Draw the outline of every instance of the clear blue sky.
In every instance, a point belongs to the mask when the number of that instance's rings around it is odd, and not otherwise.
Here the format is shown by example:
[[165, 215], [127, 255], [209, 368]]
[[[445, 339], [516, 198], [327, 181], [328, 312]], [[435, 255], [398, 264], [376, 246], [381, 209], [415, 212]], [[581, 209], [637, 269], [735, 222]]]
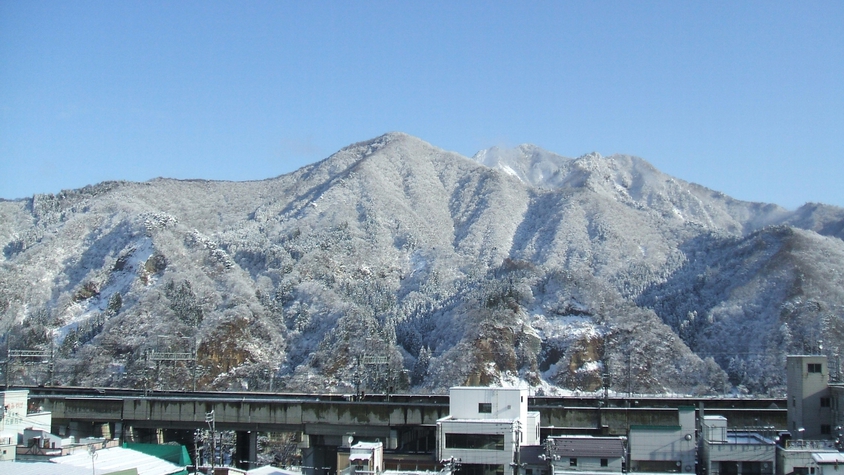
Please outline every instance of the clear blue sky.
[[143, 181], [156, 177], [244, 180], [274, 177], [326, 157], [344, 146], [391, 131], [404, 131], [440, 147], [470, 156], [483, 147], [531, 143], [572, 158], [592, 151], [638, 155], [666, 173], [748, 200], [774, 202], [792, 209], [810, 200], [844, 206], [844, 1], [574, 1], [570, 2], [440, 1], [233, 1], [178, 1], [0, 1], [0, 198], [18, 198], [111, 180]]

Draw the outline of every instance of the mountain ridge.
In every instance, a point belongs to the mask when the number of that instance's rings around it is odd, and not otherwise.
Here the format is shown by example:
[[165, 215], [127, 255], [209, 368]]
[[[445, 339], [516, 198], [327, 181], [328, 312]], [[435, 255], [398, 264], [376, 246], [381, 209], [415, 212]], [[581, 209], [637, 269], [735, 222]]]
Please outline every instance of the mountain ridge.
[[[134, 386], [150, 383], [142, 368], [145, 351], [197, 343], [202, 388], [263, 387], [270, 376], [289, 389], [349, 391], [362, 384], [376, 391], [391, 386], [420, 391], [440, 391], [454, 384], [530, 384], [546, 392], [596, 390], [603, 370], [612, 373], [616, 390], [718, 393], [734, 390], [767, 393], [783, 389], [773, 375], [785, 351], [807, 345], [821, 327], [831, 335], [840, 334], [842, 294], [834, 288], [844, 270], [844, 210], [826, 205], [805, 205], [793, 213], [774, 205], [737, 201], [715, 191], [665, 175], [640, 158], [589, 154], [571, 160], [527, 144], [508, 151], [489, 149], [471, 158], [443, 150], [404, 133], [390, 133], [343, 148], [323, 160], [288, 174], [249, 182], [157, 179], [142, 183], [112, 182], [0, 204], [0, 242], [4, 247], [0, 285], [0, 323], [12, 347], [59, 346], [58, 382]], [[765, 358], [743, 355], [737, 343], [714, 353], [711, 336], [743, 324], [732, 309], [745, 307], [761, 325], [760, 337], [744, 343], [764, 349]], [[186, 368], [177, 366], [151, 383], [171, 386], [190, 381]], [[795, 269], [825, 277], [794, 284]], [[380, 369], [362, 363], [376, 353], [387, 363]], [[823, 303], [823, 312], [803, 304], [805, 298]], [[832, 256], [820, 265], [818, 255]]]

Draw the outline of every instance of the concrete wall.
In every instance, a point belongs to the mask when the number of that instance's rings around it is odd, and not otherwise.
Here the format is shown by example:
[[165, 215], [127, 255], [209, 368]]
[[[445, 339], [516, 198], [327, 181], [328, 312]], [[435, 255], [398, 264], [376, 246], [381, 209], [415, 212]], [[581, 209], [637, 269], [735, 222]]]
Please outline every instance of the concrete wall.
[[[683, 473], [690, 473], [695, 471], [695, 450], [696, 446], [694, 422], [695, 412], [693, 408], [679, 408], [676, 414], [678, 425], [672, 426], [637, 426], [631, 427], [629, 435], [630, 470], [635, 471], [641, 467], [642, 471], [654, 471], [653, 467], [657, 466], [667, 468], [673, 463], [673, 470]], [[648, 462], [663, 462], [660, 464], [653, 464]]]
[[[53, 432], [66, 436], [105, 435], [102, 424], [112, 424], [111, 437], [121, 437], [130, 433], [129, 429], [152, 429], [157, 428], [190, 430], [205, 427], [205, 414], [214, 410], [219, 430], [289, 431], [338, 438], [349, 431], [363, 437], [380, 438], [388, 444], [398, 430], [399, 444], [404, 444], [414, 433], [413, 428], [434, 428], [438, 420], [449, 414], [447, 404], [436, 402], [429, 403], [421, 402], [317, 401], [312, 398], [299, 401], [286, 399], [252, 399], [244, 397], [210, 397], [200, 394], [195, 397], [89, 397], [37, 396], [37, 403], [52, 412]], [[677, 409], [668, 407], [592, 407], [540, 404], [530, 409], [541, 412], [543, 434], [581, 433], [596, 435], [626, 435], [631, 425], [678, 425]], [[782, 401], [778, 400], [779, 409], [771, 402], [765, 402], [763, 409], [755, 400], [719, 400], [712, 401], [713, 410], [707, 405], [706, 414], [726, 414], [732, 427], [770, 425], [783, 430], [786, 425], [786, 410]], [[423, 443], [419, 446], [434, 452], [434, 444]], [[527, 426], [525, 444], [529, 446]]]
[[[831, 397], [828, 389], [829, 369], [826, 356], [806, 355], [788, 355], [787, 360], [787, 377], [788, 429], [791, 433], [793, 438], [807, 438], [830, 437], [821, 433], [821, 424], [831, 424], [831, 407], [821, 407], [821, 397]], [[808, 372], [809, 365], [820, 365], [821, 372]]]
[[[449, 414], [456, 419], [516, 419], [525, 420], [527, 413], [528, 393], [527, 389], [511, 388], [465, 387], [452, 387], [450, 391], [450, 397]], [[479, 403], [491, 404], [491, 413], [479, 413]]]
[[601, 466], [601, 458], [589, 457], [576, 457], [577, 461], [577, 466], [571, 466], [570, 458], [563, 458], [552, 462], [553, 473], [556, 474], [571, 472], [579, 472], [583, 471], [594, 472], [601, 472], [622, 473], [623, 461], [620, 457], [606, 459], [609, 465], [605, 467]]
[[[510, 464], [514, 462], [516, 433], [513, 423], [489, 421], [441, 420], [438, 424], [437, 460], [442, 460], [451, 458], [460, 459], [463, 464], [474, 464], [503, 465], [505, 475], [510, 475], [514, 472]], [[463, 449], [446, 447], [446, 434], [504, 434], [504, 444], [502, 450]]]

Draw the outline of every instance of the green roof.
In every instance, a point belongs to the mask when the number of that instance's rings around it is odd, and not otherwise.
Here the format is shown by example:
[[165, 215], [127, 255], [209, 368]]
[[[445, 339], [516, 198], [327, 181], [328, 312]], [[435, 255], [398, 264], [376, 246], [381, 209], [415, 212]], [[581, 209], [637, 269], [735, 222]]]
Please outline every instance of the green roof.
[[135, 443], [124, 443], [122, 447], [144, 453], [167, 461], [183, 467], [191, 465], [191, 461], [186, 447], [182, 445], [170, 444], [157, 444]]

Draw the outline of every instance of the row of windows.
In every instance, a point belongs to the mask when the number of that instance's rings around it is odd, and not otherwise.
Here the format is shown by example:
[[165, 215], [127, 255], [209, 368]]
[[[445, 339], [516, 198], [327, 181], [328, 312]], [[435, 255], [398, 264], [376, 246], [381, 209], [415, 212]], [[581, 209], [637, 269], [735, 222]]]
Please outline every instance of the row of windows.
[[[504, 465], [476, 464], [461, 464], [456, 471], [457, 474], [462, 475], [504, 475]], [[543, 472], [543, 475], [548, 475]]]
[[[608, 459], [606, 458], [601, 458], [600, 461], [600, 466], [603, 467], [608, 467]], [[569, 465], [572, 467], [577, 467], [577, 458], [570, 458], [569, 461]]]
[[447, 433], [445, 442], [446, 448], [461, 449], [474, 449], [497, 450], [504, 450], [504, 434], [451, 434]]
[[[821, 397], [820, 400], [820, 407], [824, 408], [828, 408], [831, 407], [831, 403], [832, 401], [831, 397]], [[796, 397], [792, 397], [792, 407], [796, 407]]]

